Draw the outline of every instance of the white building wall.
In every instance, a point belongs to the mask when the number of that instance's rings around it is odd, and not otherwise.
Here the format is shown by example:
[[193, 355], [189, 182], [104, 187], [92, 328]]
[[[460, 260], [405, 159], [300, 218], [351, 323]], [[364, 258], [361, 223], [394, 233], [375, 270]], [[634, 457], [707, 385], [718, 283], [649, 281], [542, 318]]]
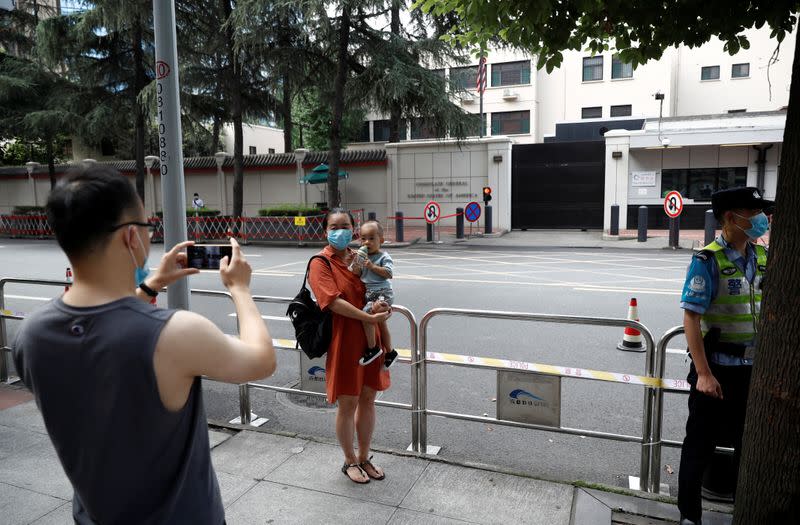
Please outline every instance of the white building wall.
[[[777, 41], [769, 38], [769, 28], [753, 29], [744, 32], [751, 44], [750, 49], [742, 50], [732, 56], [723, 51], [723, 43], [714, 38], [701, 47], [693, 49], [682, 46], [678, 51], [679, 68], [678, 89], [676, 96], [677, 115], [681, 116], [726, 113], [730, 110], [745, 109], [749, 112], [775, 110], [788, 105], [789, 90], [795, 43], [794, 34], [788, 34], [781, 45], [779, 61], [768, 67], [769, 60], [777, 46]], [[701, 67], [720, 65], [720, 80], [701, 80]], [[732, 64], [749, 63], [750, 76], [746, 78], [732, 78]], [[772, 85], [771, 94], [767, 77], [768, 69]]]
[[[283, 129], [265, 126], [245, 124], [243, 126], [243, 151], [245, 155], [251, 154], [250, 147], [256, 147], [256, 154], [269, 154], [271, 149], [275, 150], [271, 153], [284, 153]], [[226, 124], [223, 128], [223, 140], [224, 151], [230, 154], [234, 153], [234, 130], [232, 124]]]

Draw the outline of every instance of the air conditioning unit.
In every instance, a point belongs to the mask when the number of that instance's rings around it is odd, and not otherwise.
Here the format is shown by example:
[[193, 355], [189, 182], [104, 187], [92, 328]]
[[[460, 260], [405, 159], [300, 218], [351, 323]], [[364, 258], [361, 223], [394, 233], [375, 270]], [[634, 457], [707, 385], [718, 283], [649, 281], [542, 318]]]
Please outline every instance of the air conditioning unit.
[[475, 96], [470, 93], [464, 93], [460, 95], [461, 102], [464, 104], [471, 104], [474, 102]]
[[516, 100], [518, 97], [518, 93], [511, 89], [504, 89], [503, 94], [503, 99], [506, 100]]

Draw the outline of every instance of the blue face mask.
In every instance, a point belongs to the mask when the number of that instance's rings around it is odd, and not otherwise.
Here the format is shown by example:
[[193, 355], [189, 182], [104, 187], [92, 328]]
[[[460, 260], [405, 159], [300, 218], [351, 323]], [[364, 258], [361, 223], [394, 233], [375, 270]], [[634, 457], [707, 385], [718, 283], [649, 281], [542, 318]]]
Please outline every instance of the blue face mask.
[[[129, 246], [129, 251], [133, 260], [135, 267], [134, 276], [135, 282], [137, 287], [145, 281], [148, 276], [150, 272], [149, 268], [147, 264], [148, 255], [146, 254], [143, 262], [140, 268], [132, 251]], [[143, 250], [144, 250], [144, 247], [140, 237], [137, 230], [136, 235]]]
[[353, 231], [349, 229], [328, 230], [327, 237], [328, 243], [337, 250], [344, 250], [352, 240], [353, 235]]
[[769, 229], [769, 221], [767, 216], [763, 212], [751, 217], [744, 217], [738, 214], [735, 214], [736, 216], [749, 221], [751, 226], [749, 229], [744, 229], [738, 226], [750, 239], [758, 239], [767, 233]]

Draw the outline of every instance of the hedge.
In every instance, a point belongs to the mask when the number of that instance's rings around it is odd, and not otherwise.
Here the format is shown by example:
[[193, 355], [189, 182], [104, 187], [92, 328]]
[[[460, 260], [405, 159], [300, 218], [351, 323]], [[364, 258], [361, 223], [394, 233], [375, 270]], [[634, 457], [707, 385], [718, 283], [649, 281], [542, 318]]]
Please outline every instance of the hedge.
[[[207, 208], [200, 208], [196, 210], [187, 207], [186, 214], [187, 217], [193, 217], [196, 215], [202, 217], [215, 217], [221, 214], [220, 210], [213, 209]], [[163, 211], [156, 212], [156, 216], [160, 218], [163, 217]]]
[[44, 206], [15, 206], [12, 211], [12, 215], [42, 215], [46, 213], [46, 210]]
[[283, 204], [267, 208], [263, 208], [259, 210], [259, 216], [268, 216], [272, 217], [281, 216], [307, 216], [322, 215], [324, 211], [314, 206], [308, 206], [300, 204]]

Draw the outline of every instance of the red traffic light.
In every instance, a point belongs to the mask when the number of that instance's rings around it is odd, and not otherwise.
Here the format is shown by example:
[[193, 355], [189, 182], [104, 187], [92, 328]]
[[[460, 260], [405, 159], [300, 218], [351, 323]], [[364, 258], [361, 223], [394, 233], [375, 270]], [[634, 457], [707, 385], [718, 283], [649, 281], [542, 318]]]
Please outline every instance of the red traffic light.
[[491, 196], [492, 191], [490, 187], [483, 187], [483, 192], [484, 196]]
[[483, 187], [483, 200], [486, 206], [488, 203], [492, 198], [492, 191], [491, 187]]

